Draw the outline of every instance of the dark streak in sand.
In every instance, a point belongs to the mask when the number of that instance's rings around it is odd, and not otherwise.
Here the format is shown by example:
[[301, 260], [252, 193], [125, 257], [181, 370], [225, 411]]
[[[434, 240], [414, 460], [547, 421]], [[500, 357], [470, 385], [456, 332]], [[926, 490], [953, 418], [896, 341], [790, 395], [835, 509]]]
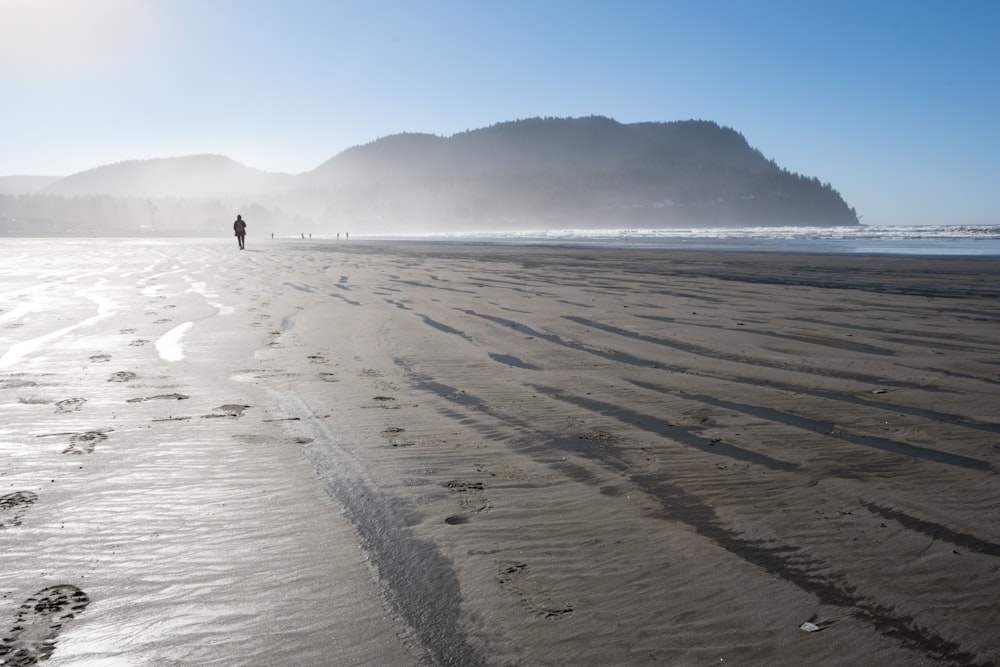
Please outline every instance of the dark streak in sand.
[[473, 290], [466, 290], [449, 287], [445, 287], [432, 285], [413, 280], [402, 280], [394, 279], [393, 282], [413, 287], [432, 289], [472, 295], [477, 294], [477, 292]]
[[465, 310], [464, 313], [506, 326], [526, 335], [574, 350], [586, 353], [618, 363], [646, 368], [661, 368], [662, 364], [623, 353], [593, 348], [577, 341], [566, 340], [557, 335], [539, 331], [515, 321], [495, 316], [480, 313], [470, 310]]
[[[832, 424], [769, 408], [715, 398], [710, 396], [686, 393], [682, 397], [686, 400], [740, 412], [765, 420], [797, 428], [854, 444], [915, 458], [966, 468], [980, 470], [988, 470], [992, 467], [988, 462], [959, 455], [880, 437], [857, 435], [837, 430]], [[655, 385], [632, 380], [632, 384], [655, 391], [663, 392], [663, 389]]]
[[[843, 394], [786, 383], [750, 378], [726, 377], [727, 381], [758, 387], [764, 387], [826, 399], [895, 413], [921, 417], [930, 421], [942, 422], [966, 428], [1000, 434], [1000, 424], [975, 421], [956, 415], [923, 408], [919, 408], [865, 398], [849, 394]], [[656, 385], [648, 385], [652, 390]], [[643, 386], [637, 382], [632, 383]]]
[[673, 484], [657, 476], [640, 474], [630, 477], [641, 489], [659, 501], [667, 511], [670, 517], [686, 524], [724, 549], [772, 574], [792, 583], [804, 591], [816, 595], [821, 604], [850, 608], [854, 617], [871, 624], [878, 632], [899, 642], [908, 648], [920, 651], [926, 656], [936, 660], [945, 660], [965, 665], [976, 664], [977, 655], [962, 650], [958, 643], [944, 639], [928, 628], [915, 624], [912, 617], [897, 615], [894, 608], [882, 605], [867, 599], [845, 580], [844, 575], [832, 571], [827, 563], [814, 559], [795, 547], [783, 546], [771, 546], [759, 541], [747, 539], [720, 524], [712, 508]]
[[308, 293], [312, 293], [316, 290], [310, 286], [304, 285], [300, 285], [289, 282], [285, 282], [284, 285], [292, 288], [301, 292]]
[[[737, 355], [698, 346], [635, 333], [609, 325], [604, 325], [588, 319], [579, 317], [566, 317], [566, 319], [593, 328], [603, 330], [633, 339], [665, 346], [704, 357], [767, 368], [798, 371], [815, 375], [894, 387], [914, 388], [933, 392], [933, 388], [922, 385], [827, 369], [804, 368], [794, 369], [787, 364]], [[567, 340], [557, 335], [539, 331], [513, 320], [466, 310], [467, 314], [503, 325], [535, 338], [577, 351], [586, 353], [614, 362], [642, 368], [656, 368], [678, 373], [689, 373], [705, 377], [721, 377], [717, 375], [674, 364], [670, 365], [621, 352], [594, 348], [577, 341]], [[726, 380], [753, 384], [761, 381], [751, 379], [726, 376]]]
[[[537, 428], [522, 420], [493, 411], [477, 397], [423, 375], [416, 373], [405, 360], [396, 357], [395, 362], [408, 373], [417, 389], [429, 391], [460, 407], [474, 409], [506, 423], [524, 432], [524, 436], [511, 442], [512, 446], [528, 454], [537, 460], [551, 467], [573, 481], [590, 484], [595, 483], [593, 472], [554, 454], [565, 452], [586, 455], [589, 448], [587, 442], [576, 437], [563, 434], [540, 433]], [[467, 415], [454, 410], [439, 408], [440, 414], [454, 421], [468, 424], [480, 431], [488, 438], [496, 438], [499, 434], [488, 425], [470, 420]], [[616, 463], [602, 462], [615, 468]]]
[[539, 370], [539, 367], [524, 361], [515, 356], [511, 355], [494, 353], [490, 353], [489, 356], [497, 362], [513, 367], [528, 370]]
[[354, 300], [348, 298], [342, 295], [338, 294], [330, 294], [329, 296], [333, 298], [337, 298], [346, 303], [353, 306], [364, 306], [361, 302]]
[[683, 427], [673, 424], [661, 419], [612, 404], [577, 396], [573, 396], [549, 387], [535, 386], [536, 391], [554, 398], [603, 415], [612, 417], [623, 423], [677, 442], [706, 453], [764, 466], [772, 470], [787, 471], [798, 468], [797, 464], [780, 460], [730, 444], [700, 436]]
[[[793, 341], [854, 351], [859, 353], [880, 356], [895, 356], [895, 351], [870, 345], [866, 345], [844, 339], [788, 334], [782, 334], [774, 331], [743, 327], [740, 333], [753, 334], [759, 336]], [[645, 315], [639, 315], [638, 318], [653, 321], [672, 323], [677, 323], [676, 318]], [[727, 327], [719, 325], [684, 323], [684, 326], [726, 331]]]
[[791, 369], [819, 376], [873, 383], [880, 383], [891, 386], [927, 389], [921, 385], [891, 381], [855, 373], [848, 373], [834, 369], [800, 368], [796, 369], [785, 362], [750, 357], [712, 349], [701, 346], [638, 333], [578, 316], [566, 316], [565, 319], [592, 328], [622, 336], [629, 339], [650, 343], [703, 357], [766, 368], [785, 370]]
[[327, 493], [338, 502], [357, 532], [360, 541], [378, 571], [380, 585], [386, 600], [395, 613], [413, 630], [431, 663], [439, 665], [480, 665], [486, 662], [477, 649], [469, 643], [461, 626], [459, 611], [461, 592], [452, 564], [432, 542], [418, 538], [411, 526], [419, 524], [424, 518], [404, 500], [383, 493], [367, 482], [361, 473], [353, 469], [349, 457], [350, 445], [340, 441], [321, 423], [311, 418], [309, 411], [294, 394], [281, 394], [277, 402], [290, 419], [299, 419], [294, 428], [310, 438], [304, 449], [323, 480]]
[[[696, 497], [659, 475], [629, 472], [619, 448], [603, 441], [599, 448], [580, 438], [540, 433], [535, 427], [511, 416], [498, 414], [481, 400], [460, 390], [414, 372], [405, 360], [397, 358], [395, 363], [407, 371], [418, 388], [430, 391], [454, 403], [500, 419], [526, 432], [519, 448], [574, 480], [586, 483], [601, 483], [586, 468], [553, 459], [548, 451], [550, 447], [583, 455], [619, 473], [625, 473], [628, 480], [663, 506], [668, 517], [690, 526], [698, 533], [739, 558], [816, 596], [822, 604], [850, 608], [853, 616], [868, 623], [878, 632], [935, 660], [945, 660], [961, 664], [978, 664], [976, 655], [962, 649], [960, 644], [941, 637], [928, 628], [916, 624], [910, 616], [897, 614], [894, 608], [869, 600], [824, 561], [813, 558], [797, 547], [751, 540], [722, 525], [712, 508]], [[796, 465], [726, 445], [718, 452], [719, 444], [686, 432], [663, 421], [606, 403], [558, 393], [553, 388], [535, 387], [539, 391], [587, 409], [594, 410], [632, 424], [637, 420], [645, 422], [645, 427], [662, 431], [665, 437], [676, 439], [681, 436], [687, 444], [706, 451], [765, 465], [777, 470], [793, 471]], [[456, 411], [441, 410], [448, 418], [468, 422], [468, 417]], [[479, 430], [488, 431], [486, 424], [474, 424]], [[963, 539], [958, 533], [951, 533], [952, 539]], [[539, 435], [547, 438], [541, 446]], [[965, 540], [966, 545], [973, 543], [970, 538]]]
[[464, 332], [447, 325], [439, 322], [425, 315], [420, 315], [420, 316], [424, 323], [442, 332], [457, 335], [463, 338], [469, 338]]
[[985, 540], [972, 535], [957, 532], [945, 526], [917, 518], [898, 510], [885, 507], [872, 503], [863, 503], [864, 507], [873, 513], [887, 519], [894, 520], [906, 528], [929, 536], [935, 539], [939, 539], [975, 552], [1000, 558], [1000, 544]]

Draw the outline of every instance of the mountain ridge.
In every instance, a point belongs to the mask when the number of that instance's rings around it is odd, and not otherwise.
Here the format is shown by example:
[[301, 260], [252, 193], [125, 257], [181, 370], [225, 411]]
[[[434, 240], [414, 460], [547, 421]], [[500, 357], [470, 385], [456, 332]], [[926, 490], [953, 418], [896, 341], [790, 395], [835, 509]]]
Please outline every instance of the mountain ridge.
[[[279, 230], [308, 228], [318, 231], [343, 228], [372, 233], [586, 226], [701, 226], [796, 225], [825, 226], [858, 224], [858, 217], [831, 185], [782, 169], [735, 130], [705, 120], [623, 123], [600, 115], [576, 118], [533, 118], [507, 121], [446, 136], [409, 132], [398, 133], [345, 149], [311, 170], [297, 174], [266, 172], [214, 154], [126, 161], [82, 171], [41, 187], [28, 200], [46, 198], [49, 219], [60, 201], [94, 198], [86, 214], [73, 211], [74, 227], [100, 227], [100, 215], [116, 215], [109, 223], [115, 230], [205, 227], [229, 206]], [[0, 193], [0, 216], [32, 217], [22, 201], [18, 213]], [[145, 204], [128, 201], [112, 206], [106, 198], [150, 200]]]
[[[594, 116], [576, 119], [538, 118], [506, 122], [445, 137], [408, 133], [393, 135], [344, 151], [303, 176], [314, 188], [338, 191], [341, 203], [360, 199], [368, 210], [384, 218], [458, 220], [475, 216], [501, 225], [520, 224], [541, 218], [551, 224], [573, 223], [738, 225], [755, 224], [858, 225], [857, 215], [830, 185], [782, 169], [749, 144], [741, 133], [709, 121], [623, 124], [605, 117]], [[340, 206], [344, 215], [364, 213], [356, 206]]]
[[269, 172], [246, 166], [226, 156], [214, 154], [196, 154], [171, 158], [156, 158], [129, 160], [96, 167], [69, 175], [43, 188], [41, 193], [62, 196], [83, 196], [198, 197], [229, 196], [249, 194], [264, 187], [267, 191], [280, 192], [294, 187], [291, 175]]

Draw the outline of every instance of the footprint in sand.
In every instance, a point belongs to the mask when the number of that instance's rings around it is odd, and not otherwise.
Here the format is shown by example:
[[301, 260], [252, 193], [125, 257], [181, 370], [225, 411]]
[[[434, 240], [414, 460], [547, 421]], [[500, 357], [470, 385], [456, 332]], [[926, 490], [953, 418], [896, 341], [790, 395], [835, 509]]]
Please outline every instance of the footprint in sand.
[[48, 660], [54, 652], [57, 638], [63, 625], [85, 609], [90, 601], [88, 596], [76, 586], [65, 584], [44, 588], [28, 599], [19, 607], [12, 628], [0, 640], [0, 664], [13, 667], [24, 667]]
[[0, 496], [0, 529], [12, 526], [17, 526], [21, 524], [25, 512], [33, 503], [37, 501], [37, 494], [30, 491], [17, 491]]
[[56, 413], [67, 413], [79, 410], [86, 401], [85, 398], [74, 397], [74, 398], [65, 399], [55, 402]]
[[73, 434], [70, 439], [70, 445], [63, 450], [62, 454], [72, 454], [77, 455], [93, 453], [97, 443], [107, 439], [107, 434], [99, 431], [89, 431], [80, 433]]
[[396, 404], [396, 398], [384, 395], [379, 395], [372, 398], [372, 404], [362, 407], [369, 408], [377, 408], [394, 410], [395, 409], [400, 409], [401, 406]]
[[185, 400], [190, 397], [187, 395], [176, 393], [171, 393], [169, 394], [164, 394], [147, 397], [142, 397], [127, 399], [126, 403], [139, 403], [154, 400]]
[[[459, 504], [464, 512], [477, 514], [488, 510], [492, 507], [490, 501], [486, 499], [483, 492], [485, 488], [484, 483], [462, 480], [452, 480], [443, 485], [448, 489], [459, 494]], [[459, 525], [470, 521], [466, 516], [457, 515], [446, 518], [446, 523], [453, 525]]]
[[1, 380], [0, 381], [0, 389], [4, 389], [39, 386], [37, 382], [18, 378], [6, 378]]
[[561, 620], [571, 615], [574, 611], [572, 606], [565, 604], [558, 604], [546, 597], [537, 595], [538, 591], [532, 591], [533, 586], [529, 574], [527, 564], [519, 561], [500, 561], [498, 565], [497, 580], [501, 588], [517, 594], [522, 602], [533, 614], [547, 620]]
[[17, 400], [19, 404], [34, 405], [45, 405], [51, 403], [48, 399], [37, 397], [29, 397], [27, 398], [21, 397]]
[[226, 404], [212, 408], [219, 413], [217, 414], [202, 415], [202, 418], [237, 418], [242, 417], [245, 409], [252, 407], [253, 406], [242, 404]]
[[151, 342], [147, 339], [137, 339], [130, 342], [129, 345], [138, 347], [139, 346], [143, 346]]
[[397, 426], [389, 426], [382, 431], [380, 434], [388, 440], [392, 447], [407, 447], [416, 445], [418, 443], [400, 435], [405, 433], [405, 429]]
[[98, 363], [109, 362], [111, 359], [111, 355], [107, 354], [97, 354], [89, 357], [90, 361], [94, 363]]
[[133, 380], [138, 376], [134, 373], [129, 371], [119, 371], [112, 374], [108, 381], [109, 382], [128, 382]]

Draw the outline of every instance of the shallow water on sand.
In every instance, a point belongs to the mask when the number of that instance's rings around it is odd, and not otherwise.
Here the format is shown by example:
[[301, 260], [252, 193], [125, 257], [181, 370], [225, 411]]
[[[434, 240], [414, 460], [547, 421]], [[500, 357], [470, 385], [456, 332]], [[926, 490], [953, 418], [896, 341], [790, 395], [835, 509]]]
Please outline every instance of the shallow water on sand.
[[[252, 355], [267, 345], [247, 311], [258, 308], [241, 295], [240, 275], [226, 276], [229, 248], [207, 242], [51, 241], [12, 240], [0, 250], [0, 396], [2, 403], [0, 494], [0, 584], [4, 638], [0, 654], [7, 664], [32, 664], [52, 652], [52, 664], [349, 664], [357, 662], [405, 664], [412, 661], [395, 622], [389, 620], [353, 531], [318, 484], [296, 438], [286, 432], [265, 391], [244, 378], [263, 371]], [[72, 587], [88, 597], [85, 608], [60, 610], [56, 625], [30, 601], [52, 586]]]

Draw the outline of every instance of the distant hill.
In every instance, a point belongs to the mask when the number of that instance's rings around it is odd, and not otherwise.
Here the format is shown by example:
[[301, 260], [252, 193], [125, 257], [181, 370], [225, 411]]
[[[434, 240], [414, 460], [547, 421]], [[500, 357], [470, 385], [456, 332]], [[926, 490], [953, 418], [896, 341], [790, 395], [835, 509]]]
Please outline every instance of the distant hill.
[[248, 167], [224, 156], [205, 154], [183, 157], [127, 161], [83, 171], [61, 179], [43, 189], [44, 194], [67, 196], [98, 195], [144, 197], [221, 197], [286, 191], [294, 187], [294, 179], [291, 175], [269, 173]]
[[[391, 135], [344, 151], [307, 173], [294, 175], [263, 172], [217, 154], [130, 161], [90, 169], [55, 181], [0, 179], [0, 233], [29, 233], [42, 228], [52, 233], [214, 233], [228, 226], [236, 212], [242, 212], [252, 227], [281, 233], [350, 231], [357, 234], [431, 231], [609, 227], [661, 227], [791, 225], [829, 226], [859, 224], [857, 215], [830, 184], [780, 168], [735, 131], [704, 120], [623, 124], [605, 117], [580, 118], [536, 118], [507, 122], [446, 137], [409, 133]], [[15, 197], [7, 188], [32, 186], [34, 194]]]
[[540, 221], [562, 225], [761, 225], [857, 225], [858, 217], [831, 186], [784, 170], [748, 144], [741, 134], [708, 121], [622, 124], [602, 116], [572, 119], [540, 118], [502, 123], [445, 138], [423, 134], [399, 134], [347, 150], [302, 177], [311, 188], [333, 194], [336, 207], [342, 214], [414, 222], [432, 220], [459, 224], [482, 220], [514, 227]]

